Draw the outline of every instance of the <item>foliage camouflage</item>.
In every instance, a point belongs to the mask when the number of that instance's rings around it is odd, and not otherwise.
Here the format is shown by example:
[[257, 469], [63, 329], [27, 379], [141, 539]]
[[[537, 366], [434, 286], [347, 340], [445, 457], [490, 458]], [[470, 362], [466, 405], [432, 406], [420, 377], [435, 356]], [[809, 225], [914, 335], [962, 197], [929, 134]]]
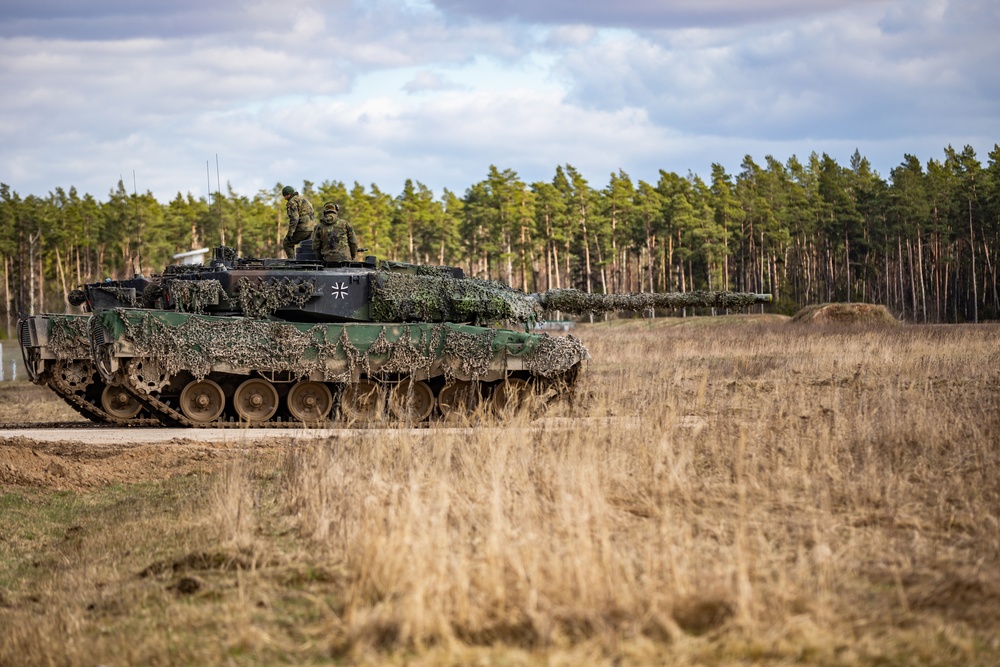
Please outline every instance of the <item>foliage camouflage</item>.
[[88, 322], [91, 315], [48, 315], [49, 324], [48, 333], [48, 349], [58, 359], [90, 359], [91, 354], [89, 341]]
[[387, 260], [379, 260], [378, 265], [379, 269], [396, 274], [403, 273], [407, 273], [424, 276], [452, 277], [454, 274], [454, 267], [449, 266], [416, 264]]
[[260, 319], [268, 317], [280, 308], [290, 306], [302, 307], [312, 296], [315, 290], [315, 282], [311, 280], [274, 280], [241, 278], [238, 282], [238, 296], [241, 312], [248, 317]]
[[97, 289], [112, 295], [120, 302], [125, 305], [131, 307], [135, 307], [139, 304], [135, 290], [131, 288], [125, 288], [114, 286], [108, 286], [98, 285]]
[[[219, 280], [198, 280], [166, 279], [164, 283], [165, 290], [170, 296], [178, 311], [199, 314], [204, 314], [206, 306], [218, 304], [222, 300], [229, 300]], [[143, 293], [145, 303], [145, 289]]]
[[476, 324], [487, 325], [505, 321], [532, 324], [543, 319], [545, 311], [556, 311], [576, 315], [619, 312], [701, 307], [740, 310], [770, 300], [762, 295], [731, 292], [645, 293], [617, 294], [588, 294], [577, 290], [557, 289], [537, 294], [526, 294], [497, 281], [454, 277], [450, 275], [426, 275], [382, 272], [373, 284], [371, 314], [373, 321], [470, 321]]
[[504, 321], [527, 323], [539, 320], [542, 313], [537, 303], [522, 293], [498, 281], [471, 279], [459, 279], [441, 273], [427, 275], [390, 272], [380, 272], [377, 280], [373, 282], [371, 301], [371, 318], [379, 322], [402, 321], [438, 321], [471, 322], [475, 324], [493, 324]]
[[[257, 370], [261, 372], [286, 372], [297, 378], [318, 374], [327, 382], [352, 382], [360, 375], [410, 374], [429, 369], [443, 359], [454, 362], [463, 374], [477, 380], [488, 372], [491, 362], [503, 362], [514, 357], [522, 360], [524, 367], [543, 377], [553, 377], [589, 355], [580, 341], [572, 336], [554, 337], [447, 323], [416, 323], [392, 327], [367, 324], [305, 324], [269, 320], [178, 314], [161, 311], [114, 309], [95, 315], [116, 341], [124, 339], [132, 345], [135, 356], [160, 368], [167, 377], [185, 370], [199, 380], [218, 368]], [[455, 368], [444, 362], [441, 367], [448, 381], [455, 375]]]
[[742, 310], [763, 301], [759, 295], [748, 293], [698, 291], [679, 293], [588, 294], [575, 290], [553, 289], [539, 295], [540, 304], [547, 310], [577, 315], [627, 311], [638, 312], [654, 309], [671, 309], [700, 307]]

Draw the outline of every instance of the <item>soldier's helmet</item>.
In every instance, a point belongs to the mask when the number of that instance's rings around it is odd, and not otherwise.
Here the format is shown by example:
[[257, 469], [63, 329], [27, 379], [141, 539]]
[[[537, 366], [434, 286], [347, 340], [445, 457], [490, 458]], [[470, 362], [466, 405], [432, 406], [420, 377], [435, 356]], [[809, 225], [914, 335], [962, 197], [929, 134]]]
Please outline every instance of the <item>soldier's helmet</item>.
[[282, 191], [282, 195], [286, 197], [294, 194], [295, 192], [295, 188], [289, 185], [287, 185], [283, 187]]
[[324, 204], [323, 211], [325, 213], [330, 212], [335, 213], [339, 213], [339, 205], [333, 202], [328, 202]]

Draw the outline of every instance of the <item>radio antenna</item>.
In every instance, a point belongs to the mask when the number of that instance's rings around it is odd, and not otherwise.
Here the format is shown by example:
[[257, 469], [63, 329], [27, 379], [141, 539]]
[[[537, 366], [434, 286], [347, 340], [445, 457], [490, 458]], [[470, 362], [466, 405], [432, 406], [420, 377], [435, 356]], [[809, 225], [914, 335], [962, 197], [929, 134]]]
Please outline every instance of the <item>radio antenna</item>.
[[133, 264], [133, 274], [141, 273], [142, 269], [141, 252], [142, 252], [141, 229], [139, 218], [139, 214], [137, 190], [135, 170], [133, 169], [134, 208], [136, 231], [136, 254], [138, 262], [138, 271], [136, 271], [136, 266]]
[[217, 190], [218, 196], [217, 203], [220, 227], [220, 245], [224, 246], [226, 245], [225, 236], [225, 229], [222, 209], [221, 188], [221, 181], [219, 173], [219, 162], [218, 155], [216, 152], [217, 182]]

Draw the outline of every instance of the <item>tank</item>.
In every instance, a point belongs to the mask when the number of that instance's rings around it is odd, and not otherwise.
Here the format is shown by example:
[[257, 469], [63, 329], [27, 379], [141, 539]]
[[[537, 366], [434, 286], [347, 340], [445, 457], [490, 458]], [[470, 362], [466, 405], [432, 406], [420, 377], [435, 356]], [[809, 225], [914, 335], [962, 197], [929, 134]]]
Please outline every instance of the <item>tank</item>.
[[417, 423], [437, 418], [464, 418], [481, 408], [503, 413], [523, 406], [572, 396], [589, 353], [577, 338], [532, 331], [548, 310], [571, 314], [697, 306], [739, 309], [771, 300], [769, 295], [714, 292], [659, 294], [594, 295], [567, 289], [528, 295], [497, 281], [468, 278], [460, 268], [378, 261], [372, 255], [359, 262], [319, 263], [305, 242], [294, 260], [243, 258], [227, 247], [215, 248], [207, 266], [169, 266], [163, 274], [122, 284], [86, 285], [81, 298], [93, 314], [87, 327], [94, 367], [105, 386], [124, 388], [150, 415], [167, 424], [195, 427], [273, 426], [390, 421]]

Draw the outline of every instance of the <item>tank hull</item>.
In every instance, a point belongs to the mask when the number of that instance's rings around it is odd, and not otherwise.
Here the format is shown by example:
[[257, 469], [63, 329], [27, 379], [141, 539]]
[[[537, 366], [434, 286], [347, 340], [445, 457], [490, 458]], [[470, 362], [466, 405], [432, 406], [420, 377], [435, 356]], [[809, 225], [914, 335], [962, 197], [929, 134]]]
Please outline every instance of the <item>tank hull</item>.
[[123, 386], [162, 421], [190, 427], [263, 426], [385, 420], [421, 422], [438, 418], [469, 414], [483, 404], [500, 411], [526, 398], [563, 396], [574, 387], [588, 352], [577, 339], [452, 323], [314, 323], [203, 315], [170, 311], [119, 308], [96, 313], [91, 339], [99, 373], [106, 383]]

